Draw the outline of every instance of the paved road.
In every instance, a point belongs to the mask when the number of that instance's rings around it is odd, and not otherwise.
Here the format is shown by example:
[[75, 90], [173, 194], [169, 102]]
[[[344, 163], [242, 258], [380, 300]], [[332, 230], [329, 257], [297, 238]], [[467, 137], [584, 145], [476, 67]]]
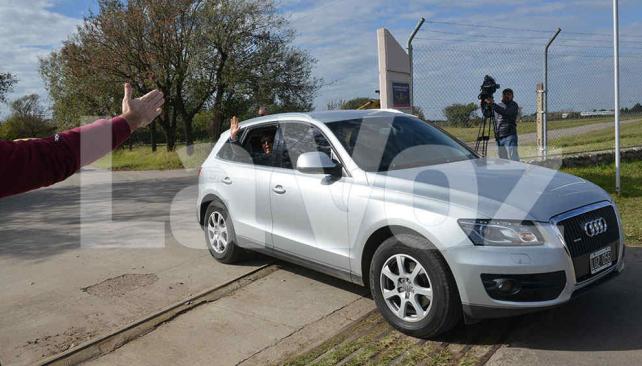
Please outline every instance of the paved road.
[[627, 250], [625, 261], [626, 267], [624, 272], [617, 278], [585, 294], [563, 307], [549, 311], [522, 317], [514, 326], [507, 340], [507, 345], [499, 349], [489, 361], [487, 365], [543, 365], [552, 366], [561, 365], [642, 365], [642, 248], [631, 248]]
[[[203, 233], [196, 223], [193, 208], [196, 177], [190, 172], [131, 172], [115, 173], [113, 180], [113, 222], [99, 219], [106, 207], [102, 199], [108, 186], [104, 184], [106, 176], [94, 170], [83, 177], [84, 187], [81, 194], [78, 175], [63, 183], [44, 189], [0, 200], [0, 295], [0, 362], [4, 365], [29, 364], [106, 333], [203, 290], [237, 278], [263, 264], [260, 260], [237, 266], [222, 266], [214, 262], [204, 247]], [[170, 204], [177, 197], [173, 212], [180, 229], [172, 232], [169, 224]], [[91, 229], [81, 246], [81, 196], [88, 205], [83, 208], [83, 227]], [[148, 242], [155, 248], [139, 248]]]
[[[549, 142], [559, 138], [585, 134], [609, 128], [614, 128], [614, 121], [609, 122], [605, 122], [560, 129], [554, 129], [549, 131]], [[519, 137], [520, 143], [529, 144], [535, 144], [537, 140], [537, 134], [535, 132], [531, 133], [521, 134]], [[620, 126], [634, 123], [638, 123], [642, 121], [642, 119], [633, 119], [621, 121]]]

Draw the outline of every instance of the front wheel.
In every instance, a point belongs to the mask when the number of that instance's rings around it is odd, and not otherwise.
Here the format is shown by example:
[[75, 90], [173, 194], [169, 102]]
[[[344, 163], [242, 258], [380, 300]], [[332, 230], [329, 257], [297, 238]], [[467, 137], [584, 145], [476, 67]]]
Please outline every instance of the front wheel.
[[379, 310], [387, 321], [395, 328], [408, 335], [425, 338], [435, 337], [453, 328], [461, 320], [462, 312], [460, 300], [454, 279], [445, 261], [436, 249], [431, 249], [425, 239], [410, 234], [401, 234], [385, 240], [374, 253], [369, 274], [371, 292]]

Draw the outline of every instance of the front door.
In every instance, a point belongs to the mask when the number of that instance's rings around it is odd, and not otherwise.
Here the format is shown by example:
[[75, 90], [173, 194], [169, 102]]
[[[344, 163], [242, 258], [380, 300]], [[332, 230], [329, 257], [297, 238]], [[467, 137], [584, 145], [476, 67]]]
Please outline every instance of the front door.
[[274, 249], [342, 271], [349, 272], [348, 220], [347, 203], [352, 178], [344, 176], [336, 180], [325, 174], [304, 174], [295, 170], [297, 158], [304, 152], [321, 151], [333, 157], [332, 149], [328, 141], [320, 130], [311, 124], [302, 122], [281, 122], [277, 138], [277, 145], [275, 149], [277, 156], [276, 166], [273, 171], [270, 183], [270, 197], [272, 217], [272, 236]]

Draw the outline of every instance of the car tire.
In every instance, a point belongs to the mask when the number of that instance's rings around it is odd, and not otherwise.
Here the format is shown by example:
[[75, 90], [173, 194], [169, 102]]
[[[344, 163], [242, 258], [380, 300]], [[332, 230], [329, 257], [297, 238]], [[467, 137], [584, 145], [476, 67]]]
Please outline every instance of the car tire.
[[235, 263], [242, 259], [245, 253], [243, 249], [236, 244], [236, 239], [233, 224], [226, 207], [220, 201], [212, 201], [208, 207], [205, 215], [203, 228], [208, 249], [211, 255], [218, 261], [222, 263], [229, 264]]
[[[462, 316], [462, 307], [455, 281], [446, 262], [436, 248], [424, 238], [409, 234], [399, 234], [385, 240], [376, 250], [371, 261], [369, 277], [370, 290], [377, 306], [385, 319], [395, 328], [408, 335], [423, 338], [433, 338], [450, 330], [461, 322]], [[404, 271], [399, 273], [400, 260]]]

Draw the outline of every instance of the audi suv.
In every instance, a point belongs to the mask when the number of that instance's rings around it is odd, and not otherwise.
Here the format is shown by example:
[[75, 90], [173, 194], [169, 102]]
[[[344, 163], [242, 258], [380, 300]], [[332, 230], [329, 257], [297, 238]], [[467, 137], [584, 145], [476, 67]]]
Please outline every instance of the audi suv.
[[221, 263], [240, 261], [248, 251], [258, 251], [368, 287], [382, 315], [396, 328], [415, 337], [433, 337], [450, 329], [460, 321], [507, 316], [539, 310], [563, 304], [588, 287], [618, 274], [623, 268], [624, 241], [618, 211], [610, 196], [603, 189], [578, 177], [542, 167], [500, 159], [481, 158], [468, 147], [434, 125], [407, 114], [389, 110], [373, 110], [275, 114], [244, 121], [233, 140], [229, 131], [223, 133], [200, 170], [197, 213], [210, 253]]

